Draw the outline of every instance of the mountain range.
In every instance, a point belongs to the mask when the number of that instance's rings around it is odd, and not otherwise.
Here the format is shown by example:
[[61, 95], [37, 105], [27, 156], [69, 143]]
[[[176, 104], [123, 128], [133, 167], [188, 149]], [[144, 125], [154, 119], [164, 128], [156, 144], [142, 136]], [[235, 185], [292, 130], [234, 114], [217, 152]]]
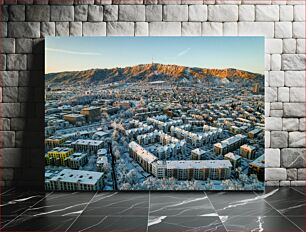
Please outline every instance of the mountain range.
[[92, 69], [81, 71], [71, 71], [55, 73], [50, 73], [45, 75], [46, 85], [50, 86], [65, 85], [96, 84], [106, 84], [118, 82], [121, 83], [146, 82], [164, 81], [167, 82], [199, 82], [215, 84], [227, 84], [232, 82], [247, 83], [258, 83], [263, 84], [264, 80], [264, 76], [263, 75], [242, 70], [230, 68], [222, 69], [214, 69], [190, 67], [176, 65], [153, 63], [155, 64], [141, 64], [129, 67], [104, 69]]

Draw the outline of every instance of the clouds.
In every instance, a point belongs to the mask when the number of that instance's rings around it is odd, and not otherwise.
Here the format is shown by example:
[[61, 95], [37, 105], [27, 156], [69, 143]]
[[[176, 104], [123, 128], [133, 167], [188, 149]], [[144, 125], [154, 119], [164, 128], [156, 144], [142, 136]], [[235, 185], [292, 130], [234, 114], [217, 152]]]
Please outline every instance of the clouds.
[[83, 52], [71, 50], [62, 49], [50, 48], [46, 48], [46, 51], [55, 52], [74, 55], [79, 55], [94, 56], [98, 56], [102, 55], [101, 53], [89, 52]]

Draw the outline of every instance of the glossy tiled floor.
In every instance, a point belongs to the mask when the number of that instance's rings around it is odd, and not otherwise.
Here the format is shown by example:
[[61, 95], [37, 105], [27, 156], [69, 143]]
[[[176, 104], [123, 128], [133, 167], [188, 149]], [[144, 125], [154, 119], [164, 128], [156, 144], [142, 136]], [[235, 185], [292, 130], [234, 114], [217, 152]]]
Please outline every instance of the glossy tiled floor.
[[303, 187], [296, 188], [267, 188], [266, 193], [244, 192], [123, 192], [118, 193], [110, 192], [104, 193], [86, 192], [64, 193], [43, 193], [22, 191], [22, 192], [11, 189], [1, 192], [1, 231], [71, 231], [140, 232], [144, 231], [167, 232], [236, 231], [253, 231], [286, 232], [305, 231], [305, 191]]

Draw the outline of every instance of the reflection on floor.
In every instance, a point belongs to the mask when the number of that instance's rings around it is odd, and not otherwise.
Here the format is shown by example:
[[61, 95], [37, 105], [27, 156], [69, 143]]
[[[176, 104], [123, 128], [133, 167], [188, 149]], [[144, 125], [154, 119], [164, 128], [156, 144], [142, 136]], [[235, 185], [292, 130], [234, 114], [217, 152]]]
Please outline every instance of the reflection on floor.
[[14, 189], [2, 190], [1, 197], [1, 231], [101, 231], [132, 232], [163, 231], [172, 232], [229, 231], [282, 231], [286, 232], [305, 231], [305, 188], [300, 186], [295, 188], [267, 188], [266, 193], [250, 192], [118, 192], [84, 192], [62, 193], [53, 192], [47, 193], [20, 191]]

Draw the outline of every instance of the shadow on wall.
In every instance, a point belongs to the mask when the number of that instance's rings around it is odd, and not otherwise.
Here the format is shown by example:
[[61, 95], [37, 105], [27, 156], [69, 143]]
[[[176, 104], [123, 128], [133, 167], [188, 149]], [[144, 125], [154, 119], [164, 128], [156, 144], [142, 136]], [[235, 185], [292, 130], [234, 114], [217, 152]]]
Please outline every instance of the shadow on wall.
[[18, 137], [17, 141], [21, 144], [15, 144], [19, 147], [21, 147], [21, 161], [22, 167], [20, 171], [15, 172], [14, 178], [18, 187], [33, 188], [43, 190], [44, 188], [44, 141], [44, 67], [45, 63], [44, 46], [45, 42], [44, 39], [34, 40], [32, 54], [28, 54], [27, 67], [27, 71], [18, 77], [22, 80], [20, 82], [25, 87], [19, 87], [19, 94], [21, 105], [21, 113], [24, 118], [24, 129]]

